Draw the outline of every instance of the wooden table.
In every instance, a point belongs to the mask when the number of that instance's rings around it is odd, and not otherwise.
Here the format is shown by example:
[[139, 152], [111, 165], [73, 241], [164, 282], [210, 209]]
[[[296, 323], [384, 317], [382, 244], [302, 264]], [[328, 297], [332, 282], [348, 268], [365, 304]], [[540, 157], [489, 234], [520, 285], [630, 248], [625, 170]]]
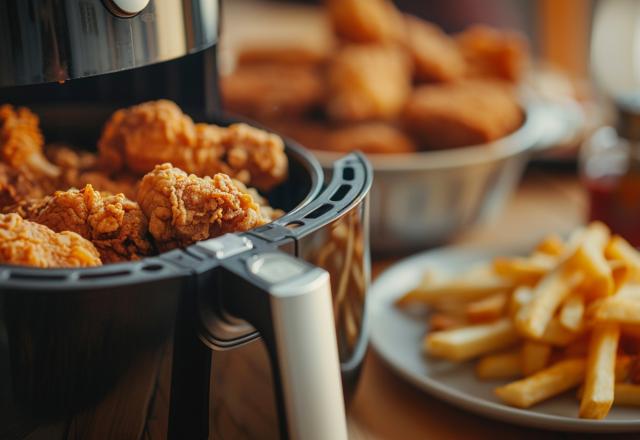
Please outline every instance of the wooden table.
[[[352, 439], [489, 439], [494, 440], [515, 438], [522, 440], [544, 438], [549, 440], [595, 438], [619, 439], [640, 438], [632, 435], [604, 436], [547, 432], [503, 423], [471, 414], [442, 402], [420, 391], [394, 374], [372, 350], [365, 362], [361, 383], [349, 412], [350, 433]], [[492, 246], [526, 246], [549, 232], [566, 233], [585, 220], [586, 201], [578, 179], [571, 173], [529, 171], [519, 190], [509, 203], [504, 213], [494, 223], [477, 228], [459, 237], [453, 244], [470, 248]], [[392, 260], [374, 262], [374, 277], [391, 264]]]

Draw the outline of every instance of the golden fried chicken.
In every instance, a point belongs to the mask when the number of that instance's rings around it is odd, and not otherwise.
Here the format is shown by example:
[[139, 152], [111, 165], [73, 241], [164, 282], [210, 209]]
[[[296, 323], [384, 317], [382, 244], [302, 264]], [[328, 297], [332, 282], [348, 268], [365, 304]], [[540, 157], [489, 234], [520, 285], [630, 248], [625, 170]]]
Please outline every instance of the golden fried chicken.
[[45, 268], [62, 267], [76, 267], [97, 266], [101, 264], [98, 252], [92, 243], [73, 232], [68, 231], [57, 233], [43, 225], [22, 219], [18, 214], [0, 214], [0, 263], [5, 264], [25, 265]]
[[213, 176], [201, 178], [174, 167], [168, 163], [157, 166], [143, 178], [139, 188], [137, 200], [149, 220], [149, 230], [154, 239], [159, 250], [164, 251], [184, 246], [229, 232], [244, 231], [259, 226], [269, 221], [261, 215], [261, 208], [247, 192], [241, 190], [228, 175], [220, 173]]
[[403, 23], [401, 14], [390, 0], [327, 0], [327, 8], [330, 20], [337, 35], [348, 41], [360, 43], [390, 43], [402, 41], [404, 37]]
[[29, 173], [20, 171], [4, 163], [0, 162], [0, 210], [6, 206], [12, 205], [27, 199], [41, 197], [45, 194], [42, 187]]
[[354, 122], [372, 119], [383, 119], [392, 118], [400, 112], [411, 90], [411, 74], [410, 63], [404, 52], [395, 48], [375, 45], [351, 45], [343, 48], [337, 53], [330, 63], [328, 73], [328, 92], [327, 113], [334, 120], [339, 121]]
[[288, 166], [283, 142], [278, 136], [241, 124], [236, 124], [226, 128], [204, 124], [194, 124], [190, 117], [184, 114], [176, 104], [170, 101], [160, 100], [145, 103], [115, 112], [106, 124], [98, 144], [101, 165], [111, 172], [121, 171], [127, 169], [137, 174], [143, 174], [153, 169], [155, 165], [165, 162], [170, 162], [187, 171], [201, 176], [224, 172], [244, 182], [263, 190], [267, 190], [286, 179]]
[[430, 82], [449, 82], [462, 78], [466, 70], [465, 60], [455, 42], [437, 26], [414, 16], [406, 16], [407, 34], [408, 34], [407, 47], [412, 57], [414, 65], [414, 74], [418, 80]]
[[407, 128], [421, 141], [421, 146], [431, 149], [452, 148], [482, 144], [502, 137], [515, 130], [522, 123], [522, 113], [512, 89], [507, 84], [494, 81], [469, 80], [457, 83], [422, 86], [415, 90], [405, 109], [404, 118]]
[[318, 70], [313, 67], [284, 64], [258, 64], [254, 65], [241, 66], [232, 73], [221, 78], [221, 90], [225, 109], [235, 113], [260, 119], [300, 115], [320, 106], [324, 95], [324, 83]]
[[113, 194], [123, 193], [127, 197], [131, 199], [135, 198], [138, 180], [137, 177], [126, 172], [109, 175], [108, 173], [97, 168], [98, 158], [95, 154], [85, 151], [78, 150], [62, 145], [51, 145], [46, 147], [45, 152], [47, 158], [61, 170], [58, 187], [61, 188], [82, 188], [90, 183], [96, 190]]
[[345, 127], [334, 130], [328, 137], [326, 148], [334, 151], [345, 152], [345, 153], [357, 150], [367, 153], [408, 153], [415, 152], [417, 149], [412, 140], [400, 130], [389, 123], [381, 122], [368, 122]]
[[476, 77], [493, 77], [513, 82], [517, 82], [521, 77], [528, 62], [528, 49], [525, 37], [515, 31], [505, 31], [481, 25], [477, 25], [469, 28], [457, 36], [457, 43], [467, 63], [467, 76]]
[[89, 184], [82, 189], [70, 189], [66, 191], [57, 191], [52, 195], [40, 199], [30, 200], [13, 207], [6, 208], [5, 211], [13, 211], [27, 219], [44, 225], [57, 232], [72, 231], [91, 241], [99, 251], [102, 261], [108, 263], [131, 260], [136, 260], [153, 253], [153, 247], [148, 236], [148, 223], [138, 204], [126, 198], [123, 194], [109, 195], [99, 193]]
[[38, 117], [28, 109], [23, 107], [16, 109], [8, 104], [0, 105], [0, 161], [19, 170], [27, 170], [35, 176], [41, 176], [45, 178], [57, 178], [61, 171], [46, 159], [43, 152], [44, 139], [40, 131]]

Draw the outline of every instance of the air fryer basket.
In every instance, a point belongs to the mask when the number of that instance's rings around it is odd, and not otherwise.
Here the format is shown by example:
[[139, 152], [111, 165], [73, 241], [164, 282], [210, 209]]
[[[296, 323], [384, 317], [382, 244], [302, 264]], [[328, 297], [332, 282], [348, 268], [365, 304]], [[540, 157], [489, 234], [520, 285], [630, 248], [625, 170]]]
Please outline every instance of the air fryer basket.
[[[281, 434], [293, 437], [343, 435], [340, 405], [328, 404], [340, 390], [340, 380], [332, 381], [331, 342], [320, 357], [303, 347], [326, 344], [334, 329], [331, 311], [335, 314], [339, 356], [346, 396], [353, 389], [366, 347], [365, 295], [369, 279], [367, 194], [371, 184], [371, 171], [365, 159], [356, 153], [337, 161], [331, 181], [320, 194], [323, 176], [316, 161], [294, 143], [287, 142], [291, 179], [268, 195], [272, 205], [290, 210], [285, 216], [270, 224], [242, 234], [231, 234], [135, 262], [80, 269], [41, 269], [0, 265], [0, 438], [205, 438], [216, 429], [209, 426], [211, 350], [230, 350], [262, 336], [271, 354]], [[291, 381], [292, 370], [320, 380], [318, 384], [309, 387], [305, 376]], [[334, 303], [323, 303], [329, 280], [330, 276]], [[313, 327], [322, 332], [293, 341]], [[310, 414], [295, 414], [297, 408]], [[308, 264], [291, 256], [303, 257]], [[318, 292], [304, 294], [305, 289]]]

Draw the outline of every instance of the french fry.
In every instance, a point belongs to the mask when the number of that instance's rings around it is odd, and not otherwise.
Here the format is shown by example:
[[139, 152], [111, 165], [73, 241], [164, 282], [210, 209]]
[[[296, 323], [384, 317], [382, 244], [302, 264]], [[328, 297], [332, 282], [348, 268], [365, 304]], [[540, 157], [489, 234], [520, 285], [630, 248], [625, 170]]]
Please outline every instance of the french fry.
[[560, 323], [559, 319], [554, 317], [547, 326], [544, 332], [540, 337], [536, 339], [537, 341], [560, 347], [566, 346], [581, 336], [581, 332], [574, 332], [567, 329]]
[[482, 380], [511, 379], [522, 375], [521, 360], [518, 352], [511, 351], [511, 352], [487, 355], [481, 358], [476, 365], [475, 371], [478, 378]]
[[492, 272], [488, 271], [486, 272], [473, 272], [462, 276], [453, 280], [440, 282], [432, 284], [421, 285], [407, 293], [395, 303], [401, 307], [414, 303], [431, 304], [441, 301], [470, 301], [480, 299], [496, 293], [512, 290], [515, 286], [514, 282], [500, 277]]
[[640, 385], [624, 383], [616, 383], [614, 386], [614, 404], [622, 406], [640, 406]]
[[552, 351], [551, 345], [533, 341], [525, 341], [522, 347], [520, 356], [521, 368], [524, 375], [529, 376], [545, 368], [549, 361]]
[[520, 285], [533, 285], [539, 281], [546, 273], [553, 269], [554, 265], [556, 264], [557, 258], [546, 254], [535, 254], [529, 258], [515, 257], [499, 257], [494, 259], [493, 264], [493, 268], [496, 274], [511, 280]]
[[537, 246], [535, 250], [540, 253], [555, 256], [560, 256], [564, 252], [565, 248], [565, 244], [559, 236], [555, 235], [549, 235], [542, 240]]
[[593, 222], [588, 227], [584, 234], [580, 237], [578, 246], [574, 254], [569, 257], [567, 262], [570, 267], [576, 269], [584, 275], [581, 285], [581, 290], [586, 291], [591, 298], [605, 297], [613, 293], [614, 285], [611, 268], [605, 258], [604, 253], [604, 249], [608, 242], [610, 233], [607, 227], [603, 224], [599, 222]]
[[616, 292], [615, 297], [618, 298], [622, 298], [626, 299], [633, 300], [640, 302], [640, 284], [633, 282], [635, 283], [626, 283]]
[[608, 261], [611, 270], [614, 287], [613, 292], [617, 292], [621, 288], [631, 279], [632, 274], [632, 270], [628, 265], [621, 261], [615, 260], [611, 261]]
[[578, 294], [571, 294], [565, 301], [561, 307], [559, 317], [560, 323], [567, 329], [576, 332], [581, 328], [585, 309], [584, 298]]
[[443, 313], [432, 313], [429, 318], [429, 330], [433, 332], [453, 329], [462, 327], [469, 324], [460, 316], [450, 315]]
[[521, 333], [528, 337], [536, 339], [541, 337], [559, 305], [571, 292], [580, 280], [579, 274], [573, 273], [569, 274], [565, 273], [563, 265], [560, 265], [542, 279], [534, 289], [531, 301], [522, 308], [515, 317], [516, 326]]
[[424, 341], [424, 349], [430, 355], [454, 361], [462, 361], [507, 348], [515, 343], [519, 338], [509, 319], [504, 318], [492, 323], [465, 327], [428, 334]]
[[593, 316], [594, 320], [601, 322], [614, 322], [622, 324], [640, 325], [640, 302], [632, 299], [628, 299], [624, 297], [620, 297], [616, 296], [606, 299], [596, 306]]
[[640, 281], [640, 253], [636, 250], [623, 238], [617, 235], [611, 238], [605, 249], [605, 256], [610, 259], [621, 261], [627, 265], [631, 272], [631, 278], [635, 281]]
[[599, 324], [593, 329], [590, 343], [584, 387], [584, 393], [581, 400], [579, 414], [581, 418], [600, 419], [606, 417], [613, 403], [614, 397], [615, 369], [616, 355], [620, 333], [618, 324]]
[[496, 395], [508, 404], [514, 406], [522, 408], [528, 408], [540, 402], [577, 386], [583, 381], [586, 368], [586, 361], [583, 359], [576, 358], [561, 361], [528, 377], [508, 384], [500, 387], [495, 390]]
[[533, 296], [532, 289], [527, 286], [520, 286], [515, 290], [511, 296], [509, 306], [509, 315], [514, 318], [517, 314], [524, 306], [530, 302]]
[[504, 292], [500, 292], [479, 300], [466, 304], [465, 311], [465, 315], [468, 321], [472, 323], [477, 323], [494, 321], [502, 316], [508, 300], [508, 295]]

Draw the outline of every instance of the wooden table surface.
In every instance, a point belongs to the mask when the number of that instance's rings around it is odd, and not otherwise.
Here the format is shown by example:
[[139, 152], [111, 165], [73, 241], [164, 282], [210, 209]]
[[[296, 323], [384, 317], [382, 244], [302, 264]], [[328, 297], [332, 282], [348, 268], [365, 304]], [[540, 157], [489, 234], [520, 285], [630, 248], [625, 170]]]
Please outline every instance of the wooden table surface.
[[[424, 393], [400, 378], [371, 350], [365, 362], [361, 383], [349, 411], [350, 434], [352, 439], [489, 439], [494, 440], [515, 438], [522, 440], [543, 438], [551, 440], [595, 438], [620, 439], [640, 438], [640, 435], [593, 435], [558, 433], [525, 428], [477, 416], [440, 401]], [[526, 176], [517, 193], [510, 201], [504, 213], [491, 224], [479, 227], [457, 238], [453, 244], [468, 247], [507, 246], [524, 246], [551, 232], [566, 233], [585, 220], [586, 200], [577, 178], [570, 173], [531, 171]], [[374, 261], [374, 277], [395, 261], [393, 260]]]

